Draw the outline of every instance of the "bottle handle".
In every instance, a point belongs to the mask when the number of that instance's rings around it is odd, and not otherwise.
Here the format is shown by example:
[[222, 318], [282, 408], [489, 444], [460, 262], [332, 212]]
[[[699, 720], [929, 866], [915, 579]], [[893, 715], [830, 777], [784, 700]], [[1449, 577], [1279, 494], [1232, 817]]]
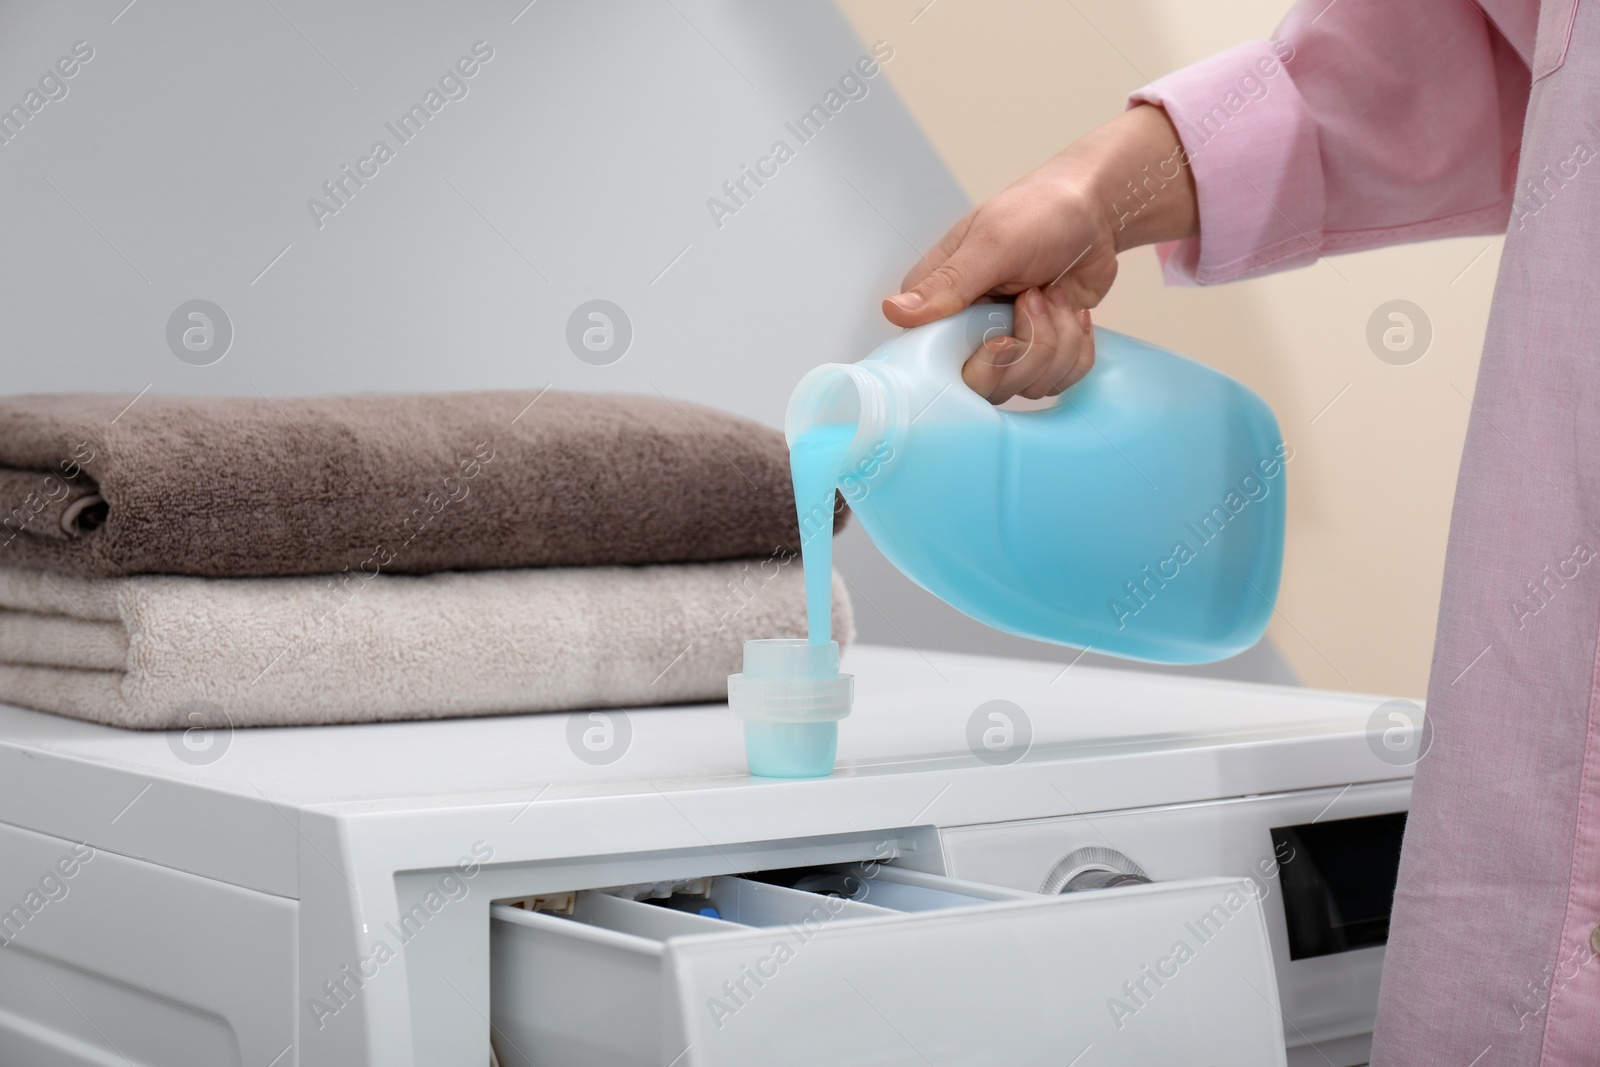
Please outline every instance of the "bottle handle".
[[959, 382], [963, 365], [987, 340], [999, 336], [1010, 336], [1014, 327], [1014, 306], [1009, 303], [978, 303], [955, 314], [909, 331], [919, 335], [919, 345], [930, 365], [955, 382]]
[[[908, 334], [922, 334], [919, 344], [924, 364], [952, 384], [965, 385], [961, 375], [963, 366], [987, 340], [997, 336], [1012, 336], [1015, 322], [1014, 304], [1008, 303], [982, 303], [972, 305], [953, 315], [911, 330]], [[1115, 341], [1125, 339], [1096, 325], [1094, 331], [1097, 354], [1105, 355], [1115, 348]], [[1083, 400], [1100, 391], [1092, 385], [1104, 377], [1092, 375], [1073, 387], [1073, 396]], [[1059, 396], [1050, 406], [1024, 412], [1001, 412], [1009, 416], [1037, 417], [1048, 411], [1055, 411], [1066, 406]]]

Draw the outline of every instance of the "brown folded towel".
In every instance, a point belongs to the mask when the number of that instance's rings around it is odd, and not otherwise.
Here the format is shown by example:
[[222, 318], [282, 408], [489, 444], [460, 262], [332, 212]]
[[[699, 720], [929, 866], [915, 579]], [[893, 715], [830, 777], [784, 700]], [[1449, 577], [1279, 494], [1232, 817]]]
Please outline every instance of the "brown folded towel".
[[690, 562], [764, 556], [798, 544], [785, 441], [774, 429], [686, 402], [653, 397], [519, 391], [409, 395], [201, 398], [55, 395], [0, 398], [0, 565], [37, 567], [92, 577], [164, 573], [204, 576], [261, 576], [351, 572], [415, 573], [482, 568]]

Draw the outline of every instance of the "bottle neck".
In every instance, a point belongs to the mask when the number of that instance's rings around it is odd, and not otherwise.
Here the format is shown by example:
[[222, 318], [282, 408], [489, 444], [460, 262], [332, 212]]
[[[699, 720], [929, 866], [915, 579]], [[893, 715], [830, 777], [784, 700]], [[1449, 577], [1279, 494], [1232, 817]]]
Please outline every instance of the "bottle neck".
[[908, 420], [905, 387], [895, 369], [878, 360], [851, 364], [825, 364], [815, 368], [800, 380], [791, 398], [785, 420], [785, 432], [791, 446], [803, 434], [817, 426], [845, 424], [855, 427], [845, 464], [851, 465], [885, 447], [895, 448]]

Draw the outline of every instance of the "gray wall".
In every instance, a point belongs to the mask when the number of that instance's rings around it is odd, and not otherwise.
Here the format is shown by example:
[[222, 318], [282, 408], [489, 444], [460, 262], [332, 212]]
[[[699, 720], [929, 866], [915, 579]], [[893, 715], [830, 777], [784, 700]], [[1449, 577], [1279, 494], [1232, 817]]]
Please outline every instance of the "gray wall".
[[[670, 0], [380, 4], [375, 2], [114, 0], [95, 4], [7, 5], [0, 21], [0, 106], [38, 107], [0, 143], [0, 319], [6, 331], [0, 385], [6, 393], [62, 391], [277, 394], [524, 387], [656, 393], [718, 405], [777, 425], [792, 382], [816, 362], [857, 358], [893, 332], [876, 308], [909, 263], [967, 208], [962, 194], [881, 74], [844, 86], [855, 96], [806, 144], [786, 125], [820, 102], [867, 52], [831, 5]], [[855, 585], [863, 638], [1070, 660], [1076, 653], [995, 635], [944, 607], [889, 569], [858, 530], [844, 536], [840, 564]], [[569, 317], [596, 298], [620, 306], [632, 328], [627, 353], [603, 366], [579, 359], [568, 344]], [[169, 343], [169, 318], [193, 299], [215, 303], [231, 326], [231, 346], [178, 357]], [[794, 154], [732, 213], [715, 219], [706, 202], [760, 159], [781, 139]], [[437, 112], [405, 143], [389, 127], [433, 89]], [[1287, 677], [1276, 655], [1263, 651], [1220, 668], [1254, 677]], [[368, 175], [340, 207], [322, 188], [347, 166]], [[79, 41], [93, 55], [68, 78], [47, 77]], [[481, 41], [473, 76], [440, 80]], [[383, 139], [393, 158], [363, 165]], [[312, 212], [312, 197], [339, 210]]]

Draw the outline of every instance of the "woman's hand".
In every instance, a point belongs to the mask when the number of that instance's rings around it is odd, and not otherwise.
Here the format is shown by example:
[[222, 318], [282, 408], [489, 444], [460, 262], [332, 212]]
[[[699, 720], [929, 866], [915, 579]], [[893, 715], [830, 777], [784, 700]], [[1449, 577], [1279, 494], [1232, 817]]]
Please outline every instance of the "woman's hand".
[[997, 404], [1017, 395], [1035, 399], [1059, 394], [1090, 371], [1094, 356], [1089, 312], [1105, 297], [1117, 273], [1116, 253], [1136, 245], [1191, 236], [1198, 227], [1194, 185], [1175, 130], [1162, 108], [1140, 104], [1103, 125], [965, 216], [904, 279], [902, 294], [884, 301], [883, 312], [893, 323], [908, 328], [950, 315], [987, 296], [1016, 297], [1014, 336], [987, 341], [964, 366], [963, 377], [970, 388]]

